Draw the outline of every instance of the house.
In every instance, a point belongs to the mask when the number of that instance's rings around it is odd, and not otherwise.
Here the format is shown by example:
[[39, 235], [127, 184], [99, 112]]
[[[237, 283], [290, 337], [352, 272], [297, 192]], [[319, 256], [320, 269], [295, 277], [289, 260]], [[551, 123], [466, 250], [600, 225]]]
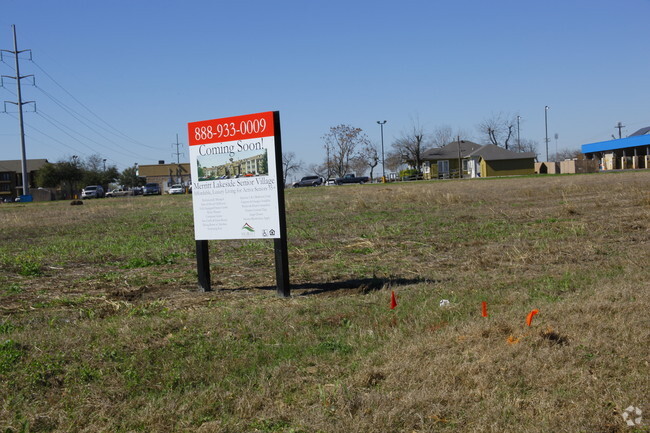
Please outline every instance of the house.
[[468, 174], [468, 155], [480, 148], [482, 145], [466, 140], [461, 140], [452, 142], [442, 147], [429, 149], [422, 153], [423, 167], [423, 174], [425, 179], [444, 179], [452, 177], [458, 177], [460, 167], [462, 166], [462, 171], [463, 175]]
[[582, 145], [581, 150], [585, 155], [586, 158], [598, 161], [599, 166], [601, 170], [634, 169], [646, 169], [650, 168], [650, 127], [645, 127], [640, 129], [629, 136], [625, 138], [618, 139]]
[[145, 165], [138, 165], [138, 175], [145, 178], [147, 183], [155, 183], [159, 184], [163, 193], [168, 191], [173, 184], [181, 184], [188, 187], [191, 184], [190, 163], [175, 163], [165, 164], [164, 161], [159, 161], [159, 164]]
[[460, 140], [448, 144], [440, 148], [429, 149], [423, 153], [423, 172], [426, 179], [444, 179], [452, 177], [459, 177], [459, 168], [462, 177], [484, 177], [522, 175], [533, 174], [536, 154], [532, 152], [514, 152], [492, 144], [482, 145], [466, 140]]
[[[22, 160], [6, 160], [0, 162], [0, 201], [13, 200], [23, 194], [22, 177]], [[43, 166], [48, 163], [47, 159], [30, 159], [25, 161], [28, 175], [28, 186], [30, 189], [35, 188], [35, 179], [37, 171]]]
[[533, 152], [514, 152], [500, 147], [493, 144], [489, 144], [480, 147], [467, 156], [468, 162], [467, 166], [470, 177], [489, 177], [500, 176], [529, 175], [535, 173], [535, 165], [536, 154]]

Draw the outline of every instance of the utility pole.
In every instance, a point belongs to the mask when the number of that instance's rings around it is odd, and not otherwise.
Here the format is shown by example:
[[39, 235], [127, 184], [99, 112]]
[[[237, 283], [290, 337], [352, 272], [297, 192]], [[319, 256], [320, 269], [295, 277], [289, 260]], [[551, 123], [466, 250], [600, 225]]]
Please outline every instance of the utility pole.
[[326, 146], [325, 144], [326, 149], [327, 167], [327, 173], [328, 181], [332, 176], [331, 170], [330, 153], [330, 147], [329, 143], [326, 142]]
[[548, 118], [547, 114], [548, 110], [550, 107], [549, 106], [545, 106], [545, 135], [546, 155], [546, 161], [549, 161], [548, 146], [549, 142], [548, 133]]
[[457, 138], [458, 148], [458, 167], [459, 179], [461, 179], [463, 174], [462, 165], [461, 147], [460, 138], [458, 134]]
[[173, 156], [175, 155], [177, 159], [177, 164], [180, 164], [180, 156], [181, 154], [184, 155], [184, 153], [179, 151], [179, 145], [180, 147], [181, 143], [179, 143], [179, 138], [177, 133], [176, 135], [176, 143], [172, 143], [172, 146], [176, 146], [176, 152], [172, 153], [172, 157]]
[[170, 178], [173, 182], [177, 182], [183, 184], [182, 175], [182, 170], [180, 164], [180, 154], [184, 155], [184, 153], [179, 151], [179, 147], [181, 144], [179, 140], [178, 134], [176, 134], [176, 143], [172, 143], [172, 146], [176, 146], [176, 152], [172, 154], [172, 156], [176, 155], [177, 162], [176, 171], [176, 180], [174, 181], [172, 178], [172, 171], [170, 167]]
[[19, 70], [19, 54], [23, 52], [29, 52], [31, 57], [31, 50], [23, 50], [19, 51], [17, 47], [16, 27], [12, 24], [14, 46], [14, 50], [0, 50], [0, 52], [6, 52], [14, 54], [15, 58], [15, 67], [16, 75], [15, 77], [7, 76], [1, 76], [3, 77], [15, 79], [17, 84], [17, 102], [4, 101], [17, 105], [18, 109], [19, 125], [20, 130], [21, 152], [22, 187], [22, 195], [29, 195], [29, 182], [26, 161], [25, 136], [24, 132], [23, 113], [22, 105], [30, 103], [34, 103], [34, 101], [22, 101], [21, 84], [21, 79], [29, 77], [34, 75], [21, 76]]
[[520, 133], [520, 122], [521, 116], [519, 115], [517, 115], [517, 139], [518, 151], [521, 152]]
[[621, 131], [624, 126], [621, 122], [617, 122], [619, 123], [615, 126], [615, 129], [618, 129], [619, 133], [619, 139], [623, 138], [622, 137], [622, 135]]

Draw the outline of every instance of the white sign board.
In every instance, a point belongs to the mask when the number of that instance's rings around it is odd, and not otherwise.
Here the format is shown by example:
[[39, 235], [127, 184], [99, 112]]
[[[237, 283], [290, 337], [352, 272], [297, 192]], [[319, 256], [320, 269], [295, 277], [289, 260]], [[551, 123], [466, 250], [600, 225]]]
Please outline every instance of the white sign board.
[[278, 204], [278, 183], [276, 168], [275, 128], [273, 111], [255, 114], [188, 123], [188, 127], [195, 233], [195, 240], [240, 239], [269, 239], [280, 238], [280, 222]]

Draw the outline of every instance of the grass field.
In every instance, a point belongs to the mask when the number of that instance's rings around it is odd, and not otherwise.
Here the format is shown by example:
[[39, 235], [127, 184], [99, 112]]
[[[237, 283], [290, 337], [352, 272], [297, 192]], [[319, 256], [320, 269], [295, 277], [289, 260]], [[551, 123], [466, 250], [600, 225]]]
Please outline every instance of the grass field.
[[[85, 201], [82, 207], [63, 202], [0, 205], [0, 432], [285, 432], [299, 433], [402, 432], [650, 432], [650, 171], [622, 173], [310, 188], [287, 191], [286, 198], [292, 297], [286, 300], [275, 296], [273, 246], [269, 241], [210, 241], [213, 293], [198, 292], [190, 196], [134, 197]], [[643, 410], [641, 422], [629, 427], [621, 415], [631, 405]], [[531, 309], [540, 310], [529, 328], [524, 322]], [[389, 309], [391, 291], [397, 295], [397, 308]], [[487, 302], [489, 317], [481, 317], [482, 302]], [[449, 307], [439, 307], [442, 299], [450, 300]]]

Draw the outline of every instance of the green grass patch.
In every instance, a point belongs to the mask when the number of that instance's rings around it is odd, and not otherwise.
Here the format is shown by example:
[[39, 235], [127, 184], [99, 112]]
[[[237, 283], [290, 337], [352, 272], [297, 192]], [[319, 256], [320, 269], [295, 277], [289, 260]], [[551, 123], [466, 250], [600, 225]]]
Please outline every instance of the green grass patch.
[[[190, 196], [96, 200], [74, 208], [65, 203], [33, 203], [26, 207], [0, 206], [0, 215], [7, 221], [0, 250], [0, 395], [6, 396], [0, 411], [0, 426], [8, 431], [158, 431], [339, 433], [372, 432], [479, 431], [487, 426], [494, 431], [621, 431], [626, 428], [619, 412], [632, 404], [642, 408], [650, 385], [645, 363], [649, 358], [647, 313], [650, 297], [642, 266], [650, 260], [650, 251], [642, 235], [648, 231], [648, 204], [638, 198], [650, 180], [650, 172], [616, 176], [557, 176], [469, 181], [440, 181], [286, 191], [289, 253], [293, 298], [276, 297], [272, 241], [210, 241], [213, 292], [198, 292]], [[524, 317], [535, 307], [541, 312], [528, 327]], [[100, 227], [93, 237], [78, 235], [88, 225]], [[397, 294], [397, 309], [389, 309], [391, 291]], [[487, 301], [489, 317], [481, 317], [481, 301]]]
[[4, 374], [13, 371], [21, 358], [24, 354], [26, 349], [15, 341], [10, 339], [6, 340], [0, 342], [0, 374]]

